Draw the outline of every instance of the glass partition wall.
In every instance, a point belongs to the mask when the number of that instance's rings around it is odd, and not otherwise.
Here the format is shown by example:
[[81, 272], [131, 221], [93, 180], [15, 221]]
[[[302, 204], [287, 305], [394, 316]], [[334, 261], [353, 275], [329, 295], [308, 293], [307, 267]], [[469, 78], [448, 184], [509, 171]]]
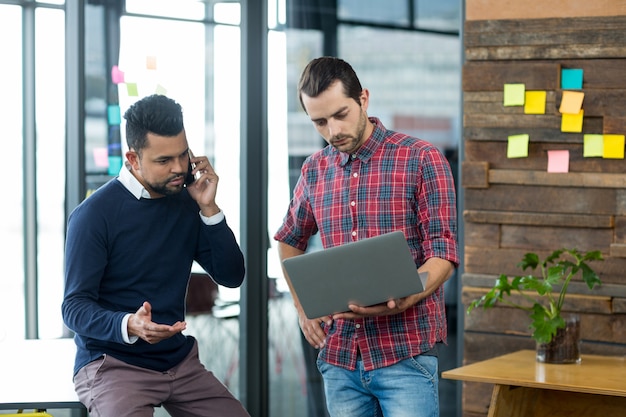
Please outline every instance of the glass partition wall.
[[[18, 188], [3, 199], [11, 214], [0, 221], [5, 251], [3, 266], [6, 274], [0, 285], [3, 316], [12, 318], [0, 332], [0, 339], [69, 337], [61, 321], [60, 306], [62, 294], [66, 183], [79, 184], [82, 199], [117, 174], [125, 148], [123, 120], [112, 120], [136, 100], [151, 93], [164, 93], [182, 104], [190, 146], [195, 153], [208, 155], [220, 177], [219, 203], [238, 237], [243, 234], [241, 219], [256, 209], [254, 202], [242, 201], [242, 116], [242, 53], [242, 18], [247, 2], [213, 0], [84, 2], [84, 160], [66, 160], [64, 49], [65, 40], [64, 2], [0, 1], [0, 22], [5, 39], [15, 40], [0, 44], [1, 55], [12, 64], [0, 67], [10, 99], [2, 103], [7, 137], [9, 172], [16, 173]], [[260, 415], [283, 416], [326, 416], [321, 382], [315, 366], [315, 352], [302, 338], [293, 304], [281, 271], [273, 235], [282, 220], [303, 159], [325, 144], [300, 106], [295, 87], [307, 61], [321, 55], [338, 55], [352, 64], [371, 94], [370, 114], [379, 117], [388, 128], [413, 134], [437, 145], [448, 155], [454, 170], [460, 134], [460, 2], [456, 1], [397, 0], [381, 2], [373, 0], [267, 0], [267, 29], [260, 36], [267, 36], [266, 134], [259, 140], [267, 140], [267, 241], [258, 248], [266, 258], [267, 271], [255, 271], [246, 279], [267, 279], [267, 294], [248, 294], [248, 298], [261, 297], [267, 306], [267, 362], [253, 365], [267, 383], [267, 401], [254, 411]], [[239, 291], [220, 287], [203, 309], [188, 316], [188, 331], [200, 339], [201, 359], [240, 399], [248, 398], [240, 378], [253, 371], [241, 365], [245, 351], [258, 349], [259, 342], [242, 335], [241, 320], [247, 308]], [[456, 415], [445, 404], [455, 404], [454, 387], [442, 394], [442, 416]], [[454, 277], [445, 289], [450, 311], [455, 314], [457, 295]], [[65, 164], [81, 164], [81, 176], [64, 178]], [[455, 330], [454, 317], [449, 317], [451, 334]], [[456, 339], [452, 336], [450, 350], [456, 349]], [[157, 415], [168, 415], [158, 408]]]

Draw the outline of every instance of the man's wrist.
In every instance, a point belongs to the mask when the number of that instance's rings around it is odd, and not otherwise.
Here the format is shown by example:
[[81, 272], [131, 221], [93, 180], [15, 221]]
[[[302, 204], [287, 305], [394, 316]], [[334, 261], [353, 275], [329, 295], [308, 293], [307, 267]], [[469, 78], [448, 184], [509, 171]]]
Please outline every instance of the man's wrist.
[[200, 213], [199, 213], [204, 224], [209, 225], [214, 225], [220, 223], [224, 218], [225, 217], [222, 211], [218, 208], [216, 212], [210, 215], [206, 215], [204, 210], [201, 210]]

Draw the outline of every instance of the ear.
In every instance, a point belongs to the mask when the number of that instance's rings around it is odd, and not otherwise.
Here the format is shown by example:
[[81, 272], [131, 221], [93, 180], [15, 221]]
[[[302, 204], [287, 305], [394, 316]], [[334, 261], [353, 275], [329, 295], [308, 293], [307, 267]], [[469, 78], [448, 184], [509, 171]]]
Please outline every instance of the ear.
[[132, 167], [133, 171], [138, 171], [140, 167], [139, 166], [139, 160], [140, 160], [139, 156], [137, 152], [133, 150], [128, 150], [125, 155], [127, 160], [130, 164]]
[[367, 89], [363, 89], [361, 93], [360, 98], [361, 108], [364, 110], [362, 111], [367, 111], [367, 110], [369, 103], [369, 90]]

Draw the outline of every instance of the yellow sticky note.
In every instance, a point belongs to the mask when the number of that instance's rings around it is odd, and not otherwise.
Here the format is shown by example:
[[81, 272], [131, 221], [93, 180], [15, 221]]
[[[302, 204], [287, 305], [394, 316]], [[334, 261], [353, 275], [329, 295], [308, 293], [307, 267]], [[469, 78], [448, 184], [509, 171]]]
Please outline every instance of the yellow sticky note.
[[525, 98], [525, 84], [516, 84], [504, 84], [504, 106], [523, 106]]
[[561, 103], [559, 110], [560, 113], [565, 114], [578, 114], [581, 110], [584, 97], [584, 93], [575, 91], [563, 91]]
[[584, 144], [583, 149], [583, 157], [603, 157], [603, 134], [585, 134], [583, 137]]
[[546, 104], [546, 99], [547, 95], [546, 91], [526, 91], [525, 95], [524, 114], [545, 114]]
[[603, 158], [612, 159], [624, 159], [625, 135], [605, 134], [603, 137]]
[[156, 56], [147, 56], [146, 59], [146, 68], [149, 70], [156, 70], [157, 68]]
[[155, 89], [155, 94], [164, 95], [168, 94], [167, 93], [167, 89], [163, 86], [160, 84], [158, 84]]
[[548, 166], [547, 171], [551, 173], [565, 173], [569, 171], [569, 150], [548, 150]]
[[529, 134], [520, 134], [518, 135], [512, 135], [508, 137], [507, 158], [517, 158], [528, 157]]
[[584, 110], [581, 109], [578, 114], [562, 114], [562, 118], [561, 129], [562, 132], [571, 132], [578, 133], [582, 132]]

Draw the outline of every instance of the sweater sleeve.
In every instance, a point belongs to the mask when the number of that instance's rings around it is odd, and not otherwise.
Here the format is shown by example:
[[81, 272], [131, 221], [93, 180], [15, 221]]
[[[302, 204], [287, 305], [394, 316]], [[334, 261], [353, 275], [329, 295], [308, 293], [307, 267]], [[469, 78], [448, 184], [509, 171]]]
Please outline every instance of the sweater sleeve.
[[218, 284], [226, 287], [233, 288], [239, 287], [242, 283], [245, 275], [245, 268], [244, 257], [233, 233], [225, 219], [215, 225], [201, 225], [200, 242], [195, 259], [213, 279]]
[[108, 310], [98, 303], [100, 285], [107, 263], [107, 257], [106, 236], [104, 222], [97, 218], [87, 216], [86, 207], [79, 207], [70, 216], [67, 230], [65, 255], [65, 289], [62, 310], [63, 319], [68, 328], [77, 333], [90, 338], [120, 343], [124, 343], [121, 331], [121, 326], [124, 315], [128, 312]]

